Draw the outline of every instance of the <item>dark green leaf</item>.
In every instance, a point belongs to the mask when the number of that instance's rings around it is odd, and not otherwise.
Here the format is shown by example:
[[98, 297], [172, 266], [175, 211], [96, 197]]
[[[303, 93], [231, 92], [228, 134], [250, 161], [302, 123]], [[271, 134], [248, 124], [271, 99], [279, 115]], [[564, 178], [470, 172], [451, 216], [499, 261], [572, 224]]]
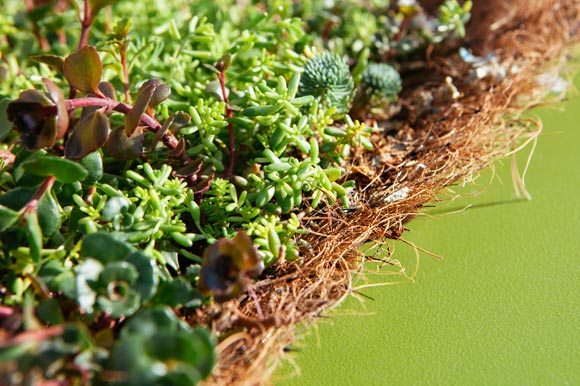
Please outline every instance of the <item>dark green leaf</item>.
[[175, 307], [183, 305], [196, 299], [201, 299], [201, 294], [194, 291], [190, 283], [179, 277], [169, 281], [160, 282], [159, 288], [155, 297], [153, 300], [154, 303], [167, 305], [171, 307]]
[[20, 213], [4, 206], [0, 204], [0, 232], [5, 230], [11, 226], [17, 221], [20, 216]]
[[106, 153], [118, 160], [129, 160], [138, 158], [142, 154], [143, 148], [144, 136], [141, 129], [137, 129], [129, 139], [126, 134], [124, 127], [122, 126], [111, 131], [109, 138], [104, 148]]
[[13, 126], [13, 124], [8, 120], [7, 111], [7, 107], [10, 102], [10, 100], [6, 98], [0, 100], [0, 140], [1, 140], [9, 133]]
[[64, 75], [71, 86], [81, 91], [87, 92], [96, 93], [102, 74], [103, 66], [97, 51], [95, 47], [91, 46], [86, 46], [66, 57], [63, 66], [63, 71]]
[[168, 307], [164, 306], [156, 306], [158, 307], [148, 308], [143, 310], [133, 316], [128, 322], [121, 332], [121, 338], [129, 338], [133, 335], [142, 335], [146, 337], [152, 336], [161, 331], [182, 331], [187, 332], [191, 331], [190, 326], [176, 317], [175, 313]]
[[42, 231], [38, 222], [38, 216], [35, 210], [25, 215], [26, 226], [28, 233], [28, 238], [30, 250], [31, 257], [36, 261], [40, 261], [40, 253], [42, 249], [43, 239]]
[[87, 235], [83, 239], [80, 254], [84, 257], [92, 257], [104, 263], [116, 261], [123, 261], [134, 250], [131, 246], [125, 242], [108, 233], [95, 233]]
[[76, 162], [61, 158], [52, 156], [43, 156], [41, 157], [25, 161], [23, 164], [24, 169], [29, 173], [41, 176], [54, 176], [59, 181], [63, 183], [71, 183], [85, 179], [88, 175], [88, 171], [83, 166]]
[[84, 157], [88, 154], [94, 152], [103, 146], [106, 142], [109, 136], [110, 128], [109, 120], [106, 114], [99, 109], [92, 114], [85, 117], [80, 121], [72, 132], [65, 146], [65, 156], [70, 159], [78, 160]]
[[56, 298], [41, 299], [36, 310], [38, 317], [42, 322], [52, 325], [62, 324], [64, 321], [60, 307], [60, 303]]
[[133, 287], [137, 291], [141, 297], [141, 301], [145, 301], [151, 298], [157, 290], [158, 280], [152, 260], [141, 252], [135, 252], [126, 257], [126, 261], [134, 265], [139, 273], [139, 277]]
[[100, 180], [103, 176], [103, 163], [101, 154], [98, 150], [87, 155], [80, 160], [80, 163], [85, 167], [89, 174], [85, 181], [86, 184], [93, 185]]
[[55, 104], [57, 108], [57, 119], [56, 123], [57, 129], [57, 139], [62, 138], [68, 129], [69, 125], [69, 116], [65, 101], [64, 95], [61, 89], [55, 84], [47, 78], [43, 78], [43, 81], [48, 91], [51, 98]]
[[246, 108], [242, 112], [242, 114], [249, 117], [266, 116], [275, 114], [282, 109], [282, 105], [280, 103], [275, 105], [254, 106]]
[[[40, 198], [36, 211], [38, 215], [38, 219], [42, 232], [46, 236], [52, 236], [60, 226], [60, 219], [58, 206], [51, 193], [47, 192]], [[0, 197], [0, 204], [15, 211], [18, 211], [24, 207], [32, 198], [36, 190], [32, 188], [17, 188], [9, 191], [4, 196]]]

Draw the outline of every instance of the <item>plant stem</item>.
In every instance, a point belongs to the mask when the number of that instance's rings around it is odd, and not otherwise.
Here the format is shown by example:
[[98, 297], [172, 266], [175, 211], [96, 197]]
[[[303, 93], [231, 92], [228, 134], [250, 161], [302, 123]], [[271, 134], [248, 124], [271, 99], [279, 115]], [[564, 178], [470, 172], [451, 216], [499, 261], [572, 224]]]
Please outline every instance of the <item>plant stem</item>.
[[43, 183], [37, 190], [31, 199], [26, 205], [23, 212], [22, 221], [24, 222], [27, 214], [34, 212], [37, 208], [39, 201], [46, 192], [50, 190], [56, 180], [55, 176], [47, 176]]
[[78, 49], [85, 47], [88, 43], [89, 30], [92, 24], [92, 17], [90, 5], [90, 0], [84, 0], [84, 13], [83, 17], [81, 21], [81, 36], [79, 42]]
[[120, 55], [123, 75], [123, 79], [122, 82], [124, 93], [125, 101], [128, 102], [130, 101], [129, 86], [129, 77], [127, 60], [126, 51], [127, 49], [126, 44], [123, 44], [119, 51], [120, 51]]
[[[228, 123], [229, 139], [229, 146], [230, 156], [228, 168], [226, 174], [226, 178], [231, 178], [233, 175], [236, 156], [234, 127], [230, 120]], [[221, 90], [224, 102], [225, 102], [225, 108], [226, 116], [228, 119], [232, 118], [233, 114], [232, 110], [229, 108], [229, 104], [228, 97], [226, 92], [225, 79], [225, 72], [223, 71], [218, 74], [218, 79], [220, 83]]]
[[[127, 104], [108, 98], [85, 97], [87, 98], [83, 98], [69, 99], [65, 101], [68, 111], [84, 107], [105, 107], [109, 110], [113, 110], [125, 114], [131, 111], [133, 107]], [[141, 117], [140, 122], [147, 126], [150, 131], [156, 132], [162, 128], [162, 125], [154, 118], [147, 114], [143, 114]], [[162, 141], [165, 146], [171, 150], [176, 150], [179, 146], [179, 140], [168, 130], [162, 137]], [[176, 156], [184, 165], [192, 162], [185, 152], [182, 152]]]

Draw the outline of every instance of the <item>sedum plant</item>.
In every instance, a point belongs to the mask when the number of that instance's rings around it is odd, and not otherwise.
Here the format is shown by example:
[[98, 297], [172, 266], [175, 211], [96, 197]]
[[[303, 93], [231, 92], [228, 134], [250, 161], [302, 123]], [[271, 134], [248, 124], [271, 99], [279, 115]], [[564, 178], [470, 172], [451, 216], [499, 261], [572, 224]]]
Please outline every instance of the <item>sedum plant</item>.
[[[219, 2], [90, 0], [49, 3], [7, 0], [0, 21], [0, 221], [0, 318], [14, 318], [11, 338], [0, 344], [0, 383], [29, 383], [66, 378], [78, 383], [111, 384], [110, 374], [122, 372], [128, 384], [193, 384], [208, 376], [215, 361], [214, 347], [218, 339], [203, 328], [186, 326], [178, 316], [194, 313], [194, 308], [227, 301], [251, 290], [252, 279], [271, 272], [276, 263], [298, 264], [310, 248], [298, 238], [307, 231], [302, 219], [333, 207], [349, 208], [349, 197], [356, 182], [346, 180], [354, 156], [373, 149], [373, 124], [367, 125], [355, 108], [361, 91], [375, 103], [394, 100], [400, 89], [400, 79], [392, 67], [379, 62], [406, 54], [397, 42], [418, 32], [404, 26], [405, 10], [377, 0], [367, 9], [349, 1], [336, 1], [332, 7], [319, 2], [263, 1], [260, 7], [246, 7], [233, 1]], [[469, 8], [446, 0], [439, 22], [460, 33]], [[320, 19], [330, 23], [327, 32], [317, 30]], [[383, 37], [389, 41], [387, 48], [377, 43]], [[396, 40], [393, 31], [403, 31]]]

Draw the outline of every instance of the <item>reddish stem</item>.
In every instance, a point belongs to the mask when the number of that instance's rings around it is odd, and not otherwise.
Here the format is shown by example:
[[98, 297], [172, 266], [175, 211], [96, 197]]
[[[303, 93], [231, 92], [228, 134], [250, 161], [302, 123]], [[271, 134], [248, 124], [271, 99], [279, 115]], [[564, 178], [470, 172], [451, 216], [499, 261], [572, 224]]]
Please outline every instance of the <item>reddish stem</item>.
[[90, 0], [84, 0], [84, 13], [83, 17], [81, 21], [81, 36], [79, 42], [78, 49], [85, 47], [88, 43], [89, 31], [93, 20], [91, 12], [90, 4]]
[[[231, 178], [233, 175], [236, 156], [235, 139], [234, 127], [230, 120], [228, 123], [229, 139], [229, 144], [230, 158], [228, 168], [226, 174], [226, 178]], [[225, 108], [226, 116], [228, 119], [232, 118], [233, 114], [232, 110], [229, 107], [229, 103], [225, 83], [225, 72], [223, 71], [218, 74], [218, 79], [220, 83], [221, 90], [224, 102], [225, 102]]]
[[46, 192], [50, 190], [56, 180], [54, 176], [47, 176], [43, 183], [37, 190], [31, 199], [26, 205], [22, 216], [22, 220], [23, 224], [26, 220], [26, 215], [35, 211], [36, 211], [39, 201]]
[[[108, 98], [87, 97], [87, 98], [70, 99], [65, 101], [68, 110], [72, 110], [84, 107], [104, 107], [108, 110], [113, 110], [125, 114], [129, 113], [133, 107], [127, 104]], [[162, 128], [162, 125], [154, 118], [147, 114], [142, 114], [140, 121], [143, 124], [152, 132], [156, 132]], [[179, 140], [168, 130], [162, 137], [162, 141], [165, 146], [171, 150], [176, 150], [179, 146]], [[189, 164], [191, 160], [184, 151], [175, 156], [184, 164]]]
[[124, 92], [125, 101], [129, 102], [130, 100], [129, 87], [129, 80], [128, 67], [126, 53], [126, 48], [127, 48], [125, 44], [123, 44], [123, 45], [120, 49], [120, 55], [123, 74], [123, 81], [122, 81]]
[[401, 38], [407, 27], [410, 19], [408, 16], [404, 16], [404, 17], [399, 27], [399, 31], [397, 33], [393, 38], [393, 42], [398, 42]]

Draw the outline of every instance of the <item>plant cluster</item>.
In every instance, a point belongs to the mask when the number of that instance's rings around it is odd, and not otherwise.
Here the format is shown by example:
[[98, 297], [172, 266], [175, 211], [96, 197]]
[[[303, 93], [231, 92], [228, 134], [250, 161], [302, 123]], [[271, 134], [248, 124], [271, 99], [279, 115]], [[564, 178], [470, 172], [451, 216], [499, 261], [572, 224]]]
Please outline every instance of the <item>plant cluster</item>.
[[[343, 0], [328, 8], [325, 2], [266, 1], [255, 7], [243, 7], [232, 1], [167, 1], [162, 7], [155, 1], [85, 0], [25, 3], [8, 0], [0, 22], [0, 170], [0, 317], [15, 320], [9, 326], [14, 337], [0, 344], [0, 372], [8, 368], [13, 374], [2, 381], [75, 378], [81, 382], [116, 383], [111, 374], [123, 374], [122, 384], [192, 384], [208, 375], [215, 359], [214, 340], [206, 329], [186, 327], [175, 314], [214, 301], [223, 302], [251, 289], [248, 283], [276, 262], [300, 260], [299, 235], [307, 232], [300, 219], [334, 204], [349, 208], [349, 192], [356, 183], [345, 178], [353, 154], [373, 149], [371, 125], [365, 125], [362, 105], [385, 109], [396, 100], [402, 84], [395, 67], [384, 63], [368, 63], [370, 57], [378, 61], [407, 52], [401, 42], [407, 37], [437, 44], [455, 32], [460, 36], [471, 2], [462, 7], [454, 0], [446, 0], [438, 17], [427, 17], [414, 2], [389, 8], [388, 2], [376, 0], [371, 8]], [[427, 27], [409, 27], [420, 17], [427, 19]], [[388, 50], [376, 43], [389, 38]]]

